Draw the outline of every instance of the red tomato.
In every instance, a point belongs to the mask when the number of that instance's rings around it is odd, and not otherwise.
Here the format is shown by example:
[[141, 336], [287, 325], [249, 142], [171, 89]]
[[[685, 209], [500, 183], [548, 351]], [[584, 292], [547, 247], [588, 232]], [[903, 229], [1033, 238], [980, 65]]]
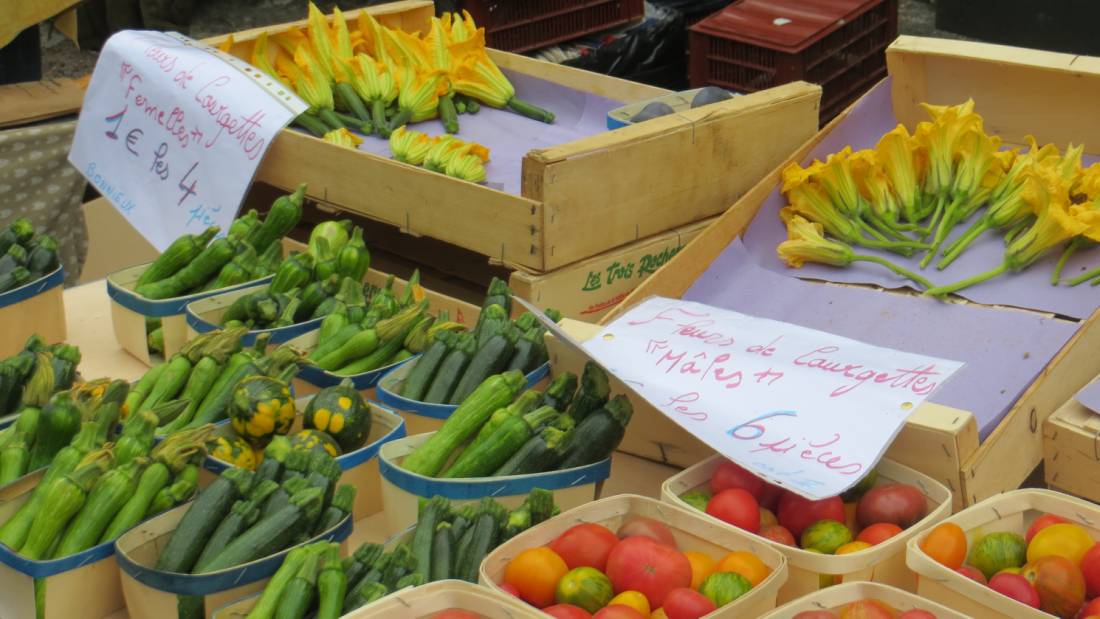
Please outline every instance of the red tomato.
[[904, 612], [899, 615], [897, 619], [937, 619], [937, 617], [931, 612], [921, 609], [913, 609]]
[[843, 502], [839, 496], [816, 501], [812, 501], [790, 492], [785, 492], [779, 501], [777, 516], [780, 524], [787, 528], [796, 539], [800, 537], [803, 530], [811, 524], [820, 520], [834, 520], [838, 522], [845, 522], [846, 516]]
[[862, 599], [849, 603], [840, 610], [839, 619], [894, 619], [895, 615], [894, 611], [887, 605], [879, 600], [871, 599]]
[[705, 596], [690, 588], [679, 588], [671, 591], [665, 597], [662, 608], [669, 619], [697, 619], [717, 609], [715, 603]]
[[648, 619], [632, 607], [619, 604], [615, 604], [603, 608], [593, 615], [591, 619]]
[[669, 528], [663, 523], [653, 519], [644, 517], [635, 517], [621, 525], [616, 533], [619, 539], [623, 539], [634, 536], [638, 536], [647, 537], [665, 545], [675, 548], [677, 547], [674, 536]]
[[989, 580], [989, 587], [994, 590], [1021, 603], [1034, 608], [1039, 608], [1040, 602], [1038, 593], [1032, 584], [1021, 575], [1009, 573], [999, 573]]
[[796, 540], [790, 532], [784, 527], [780, 525], [772, 525], [761, 529], [759, 535], [772, 541], [792, 547], [797, 546]]
[[440, 611], [430, 615], [429, 619], [482, 619], [482, 615], [469, 611], [458, 609], [450, 609], [446, 610]]
[[861, 530], [856, 539], [873, 545], [876, 545], [902, 532], [904, 530], [897, 525], [892, 523], [875, 523]]
[[761, 497], [767, 483], [749, 471], [730, 461], [726, 460], [721, 463], [712, 475], [710, 482], [712, 494], [716, 495], [725, 490], [733, 488], [739, 488], [745, 490], [757, 498]]
[[792, 619], [837, 619], [837, 615], [831, 611], [819, 610], [815, 610], [811, 611], [803, 611], [793, 616]]
[[557, 604], [541, 609], [544, 614], [545, 613], [556, 619], [591, 619], [592, 615], [585, 610], [576, 606], [569, 604]]
[[607, 562], [606, 573], [616, 592], [629, 591], [637, 591], [645, 595], [652, 609], [661, 607], [665, 596], [673, 589], [690, 586], [692, 575], [691, 564], [687, 557], [673, 547], [658, 543], [648, 537], [636, 536], [624, 539], [612, 550]]
[[782, 488], [766, 482], [764, 489], [758, 499], [759, 504], [763, 507], [773, 512], [776, 510], [779, 501], [781, 497], [785, 492]]
[[741, 488], [731, 488], [722, 491], [712, 497], [707, 505], [706, 512], [711, 515], [725, 522], [754, 533], [760, 530], [760, 510], [757, 501], [751, 493]]
[[987, 585], [988, 583], [983, 573], [975, 567], [968, 565], [963, 565], [958, 568], [955, 571], [983, 585]]
[[1028, 544], [1036, 534], [1043, 529], [1053, 524], [1066, 523], [1071, 522], [1066, 519], [1056, 515], [1050, 514], [1045, 514], [1035, 519], [1028, 528], [1025, 534], [1025, 540]]
[[574, 526], [564, 532], [549, 545], [566, 563], [570, 569], [581, 567], [592, 567], [602, 571], [606, 568], [607, 557], [611, 551], [619, 542], [619, 538], [609, 529], [601, 525], [592, 523], [583, 523]]
[[1081, 559], [1080, 567], [1085, 579], [1087, 590], [1087, 595], [1089, 598], [1100, 596], [1100, 542], [1092, 546]]
[[1087, 603], [1079, 612], [1079, 617], [1085, 618], [1096, 615], [1100, 615], [1100, 598], [1095, 598]]

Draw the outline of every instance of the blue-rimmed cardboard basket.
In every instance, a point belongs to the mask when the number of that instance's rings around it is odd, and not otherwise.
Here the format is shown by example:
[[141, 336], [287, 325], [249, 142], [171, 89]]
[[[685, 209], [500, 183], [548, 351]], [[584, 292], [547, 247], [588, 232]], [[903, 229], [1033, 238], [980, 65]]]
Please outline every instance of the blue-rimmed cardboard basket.
[[[365, 444], [358, 449], [343, 454], [336, 459], [343, 472], [338, 482], [355, 486], [357, 491], [352, 513], [354, 522], [383, 510], [383, 505], [378, 454], [383, 445], [391, 441], [402, 439], [407, 435], [404, 420], [394, 412], [373, 402], [369, 402], [372, 418], [371, 429]], [[204, 462], [200, 480], [207, 478], [211, 479], [231, 465], [208, 454]], [[295, 402], [299, 413], [291, 429], [292, 434], [302, 428], [302, 413], [311, 398], [300, 398]], [[234, 436], [235, 432], [229, 423], [216, 428], [212, 436]]]
[[[302, 365], [294, 381], [295, 388], [303, 395], [315, 393], [323, 388], [340, 384], [344, 379], [350, 378], [355, 388], [360, 391], [367, 391], [373, 389], [386, 374], [411, 362], [413, 358], [399, 361], [375, 370], [346, 376], [338, 375], [308, 363]], [[289, 341], [290, 345], [305, 351], [311, 351], [315, 348], [319, 332], [319, 325], [315, 325], [312, 329]], [[374, 397], [373, 393], [367, 392], [366, 397]]]
[[188, 339], [185, 309], [189, 303], [228, 291], [251, 286], [271, 280], [271, 276], [217, 290], [203, 292], [162, 300], [152, 300], [136, 293], [134, 289], [136, 282], [150, 264], [144, 264], [119, 271], [107, 277], [107, 293], [111, 300], [112, 322], [116, 338], [123, 349], [146, 364], [152, 364], [147, 342], [146, 318], [160, 318], [164, 336], [164, 355], [168, 357], [178, 351]]
[[[203, 597], [204, 617], [210, 617], [214, 609], [254, 592], [260, 591], [282, 563], [289, 549], [237, 567], [201, 575], [182, 574], [157, 570], [153, 566], [177, 525], [189, 507], [187, 503], [146, 521], [121, 536], [116, 543], [116, 557], [121, 576], [121, 585], [127, 610], [132, 619], [172, 618], [179, 616], [177, 605], [183, 595]], [[352, 532], [353, 524], [350, 515], [332, 528], [302, 543], [311, 543], [324, 540], [342, 542], [341, 554], [347, 554], [343, 544]], [[70, 617], [99, 617], [88, 613], [76, 613]]]
[[[42, 608], [45, 619], [66, 619], [74, 617], [105, 617], [125, 607], [115, 554], [114, 542], [106, 542], [72, 556], [56, 560], [34, 561], [22, 557], [0, 543], [0, 618], [36, 618], [35, 579], [43, 587]], [[6, 521], [27, 501], [45, 471], [38, 471], [0, 488], [0, 522]]]
[[[406, 364], [391, 370], [379, 380], [376, 389], [376, 397], [378, 401], [396, 410], [405, 419], [407, 432], [410, 436], [437, 431], [456, 409], [458, 405], [432, 404], [406, 398], [399, 395], [406, 377], [414, 366], [413, 358]], [[527, 388], [532, 388], [549, 375], [551, 365], [547, 362], [527, 374]]]
[[52, 272], [20, 287], [0, 294], [0, 359], [19, 353], [30, 336], [37, 333], [46, 341], [52, 343], [65, 340], [67, 334], [64, 303], [63, 298], [64, 269], [60, 266]]
[[449, 499], [457, 506], [476, 502], [485, 497], [490, 497], [508, 507], [518, 507], [532, 489], [539, 488], [552, 491], [556, 503], [563, 511], [599, 498], [603, 482], [609, 477], [611, 469], [611, 457], [590, 465], [567, 469], [525, 475], [456, 479], [437, 479], [409, 472], [400, 466], [404, 458], [435, 433], [425, 433], [389, 442], [381, 447], [379, 460], [382, 492], [387, 533], [394, 534], [416, 522], [418, 511], [418, 500], [438, 495]]
[[[196, 335], [216, 330], [221, 328], [220, 322], [227, 308], [240, 297], [265, 289], [270, 282], [263, 282], [226, 291], [191, 302], [186, 306], [184, 314], [187, 327], [186, 340], [193, 339]], [[322, 317], [284, 327], [250, 330], [242, 339], [243, 346], [252, 346], [260, 334], [270, 334], [269, 344], [275, 345], [287, 342], [309, 331], [319, 329]]]

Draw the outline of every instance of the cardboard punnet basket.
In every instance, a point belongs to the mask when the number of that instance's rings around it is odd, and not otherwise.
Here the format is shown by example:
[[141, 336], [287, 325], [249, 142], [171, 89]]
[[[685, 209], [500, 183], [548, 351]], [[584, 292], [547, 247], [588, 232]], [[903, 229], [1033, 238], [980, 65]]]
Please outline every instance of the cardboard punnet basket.
[[[365, 444], [361, 447], [338, 456], [336, 460], [342, 471], [338, 484], [351, 484], [357, 489], [352, 514], [353, 521], [358, 521], [383, 510], [381, 483], [378, 456], [383, 444], [406, 437], [406, 429], [403, 419], [392, 411], [368, 400], [372, 418], [371, 429]], [[207, 454], [200, 472], [200, 479], [204, 487], [223, 471], [233, 465]], [[295, 402], [298, 414], [290, 430], [291, 434], [302, 429], [305, 408], [311, 398], [300, 398]], [[230, 424], [223, 424], [214, 430], [212, 437], [237, 435]]]
[[[189, 341], [198, 335], [221, 329], [221, 320], [229, 306], [241, 297], [268, 289], [270, 281], [237, 288], [200, 299], [187, 304], [184, 312], [187, 332], [185, 341]], [[249, 330], [241, 340], [243, 346], [252, 346], [260, 335], [268, 334], [271, 346], [287, 342], [309, 331], [318, 329], [323, 318], [316, 318], [282, 327]]]
[[546, 615], [508, 594], [458, 580], [442, 580], [416, 587], [399, 590], [343, 616], [343, 619], [387, 619], [400, 617], [404, 619], [428, 619], [439, 611], [456, 609], [470, 611], [488, 619], [545, 619]]
[[879, 583], [871, 582], [851, 582], [827, 588], [792, 601], [764, 615], [759, 619], [790, 619], [799, 613], [811, 611], [838, 611], [847, 604], [861, 599], [873, 599], [881, 601], [898, 611], [918, 609], [930, 612], [938, 619], [970, 619], [969, 616], [937, 603], [922, 598], [912, 593]]
[[[944, 521], [956, 524], [966, 532], [968, 548], [984, 535], [995, 532], [1012, 532], [1022, 536], [1033, 521], [1042, 514], [1054, 514], [1081, 525], [1096, 539], [1100, 539], [1100, 506], [1055, 491], [1040, 489], [1024, 489], [1004, 493], [987, 499], [948, 518]], [[930, 532], [924, 531], [908, 541], [906, 559], [908, 566], [919, 576], [917, 595], [981, 619], [1049, 619], [1050, 615], [1009, 598], [938, 563], [921, 550], [920, 543]]]
[[58, 267], [54, 271], [24, 285], [0, 294], [0, 358], [4, 358], [15, 354], [21, 350], [31, 335], [38, 334], [47, 342], [53, 343], [65, 340], [67, 334], [64, 302], [63, 298], [64, 268]]
[[[69, 557], [51, 560], [35, 561], [24, 558], [4, 545], [0, 545], [0, 581], [4, 582], [0, 590], [0, 617], [25, 618], [41, 616], [47, 619], [65, 619], [73, 617], [105, 617], [125, 607], [113, 540], [98, 545]], [[45, 472], [39, 471], [24, 476], [0, 489], [0, 522], [6, 521], [27, 501]], [[36, 590], [42, 590], [42, 615], [36, 615]]]
[[1050, 488], [1064, 491], [1100, 503], [1100, 416], [1071, 397], [1045, 421], [1043, 429], [1043, 452], [1045, 481]]
[[[156, 561], [182, 517], [190, 506], [189, 502], [142, 523], [121, 536], [116, 543], [118, 566], [121, 570], [121, 584], [127, 610], [131, 618], [175, 617], [184, 615], [177, 605], [201, 602], [204, 610], [201, 616], [209, 618], [214, 610], [254, 592], [261, 591], [269, 578], [275, 573], [292, 546], [279, 552], [240, 566], [200, 575], [174, 573], [155, 569]], [[353, 525], [350, 515], [338, 524], [305, 542], [334, 541], [342, 543], [341, 552], [346, 552], [343, 543], [351, 533]], [[70, 616], [99, 616], [81, 612]]]
[[611, 470], [611, 458], [587, 465], [568, 469], [513, 476], [448, 479], [434, 478], [407, 471], [400, 466], [404, 458], [434, 433], [425, 433], [390, 442], [383, 446], [380, 452], [380, 465], [385, 519], [388, 533], [393, 535], [417, 521], [419, 499], [440, 496], [447, 498], [456, 506], [474, 503], [485, 497], [489, 497], [510, 508], [519, 506], [531, 490], [537, 488], [552, 491], [556, 505], [563, 510], [584, 504], [598, 498], [604, 480], [609, 477]]
[[[912, 591], [917, 587], [916, 577], [906, 565], [906, 541], [942, 520], [951, 513], [951, 493], [945, 486], [927, 476], [884, 458], [876, 467], [878, 474], [876, 485], [894, 482], [906, 483], [920, 489], [926, 500], [926, 515], [918, 522], [901, 533], [869, 549], [840, 556], [813, 553], [754, 536], [762, 543], [770, 545], [785, 556], [789, 565], [788, 578], [778, 594], [781, 604], [820, 590], [823, 576], [832, 575], [834, 582], [873, 581]], [[670, 478], [662, 485], [662, 500], [689, 509], [694, 509], [678, 497], [693, 489], [706, 488], [714, 472], [724, 459], [722, 455], [715, 455]], [[697, 510], [698, 515], [723, 528], [736, 528]]]
[[[428, 403], [406, 398], [400, 395], [404, 380], [415, 366], [415, 358], [408, 363], [389, 370], [376, 384], [376, 396], [379, 401], [399, 412], [405, 420], [409, 436], [437, 431], [458, 407], [458, 405]], [[550, 374], [550, 367], [548, 362], [527, 374], [527, 389], [533, 388]]]
[[624, 494], [598, 500], [566, 511], [510, 539], [489, 553], [480, 566], [479, 583], [499, 592], [507, 563], [523, 550], [546, 545], [573, 526], [582, 523], [594, 523], [603, 525], [614, 531], [624, 522], [633, 517], [646, 517], [661, 521], [669, 527], [680, 551], [697, 551], [709, 555], [717, 561], [730, 552], [737, 550], [752, 552], [770, 568], [771, 572], [763, 581], [732, 602], [700, 619], [757, 617], [775, 608], [779, 591], [788, 576], [788, 563], [785, 557], [760, 538], [735, 528], [718, 526], [706, 519], [700, 517], [696, 511], [638, 495]]
[[[1026, 143], [1024, 135], [1033, 134], [1042, 142], [1081, 143], [1100, 149], [1100, 128], [1081, 119], [1091, 117], [1096, 95], [1100, 95], [1100, 59], [979, 43], [901, 36], [886, 51], [890, 77], [878, 87], [891, 89], [893, 111], [898, 120], [911, 127], [928, 115], [918, 104], [925, 101], [953, 104], [973, 97], [986, 125], [1010, 143]], [[1042, 425], [1048, 416], [1100, 372], [1100, 317], [1100, 311], [1078, 323], [1077, 331], [1026, 387], [990, 434], [981, 441], [973, 412], [926, 402], [914, 410], [885, 456], [922, 472], [951, 488], [957, 509], [1019, 486], [1043, 459]], [[646, 280], [600, 322], [606, 324], [650, 296], [681, 298], [735, 238], [741, 235], [780, 182], [780, 172], [787, 163], [803, 161], [858, 106], [860, 101], [840, 114], [817, 135], [795, 151], [789, 160], [772, 171], [655, 274]], [[632, 397], [636, 418], [619, 449], [639, 456], [679, 466], [689, 466], [711, 454], [711, 449], [647, 403]], [[552, 341], [551, 362], [577, 372], [585, 358]], [[576, 339], [588, 339], [599, 329], [574, 321], [569, 325]], [[996, 311], [1019, 312], [1014, 308], [984, 306]]]
[[[817, 86], [798, 81], [783, 86], [584, 138], [529, 151], [523, 156], [519, 194], [454, 179], [359, 150], [337, 147], [294, 129], [283, 130], [272, 143], [257, 173], [257, 180], [288, 190], [305, 181], [310, 198], [396, 226], [411, 234], [432, 237], [505, 263], [543, 273], [628, 243], [720, 213], [816, 130], [821, 89]], [[491, 49], [488, 54], [502, 70], [626, 104], [667, 94], [663, 89]], [[383, 26], [428, 33], [434, 10], [433, 2], [405, 0], [367, 8]], [[280, 33], [289, 23], [206, 39], [214, 47], [232, 41], [229, 53], [248, 60], [251, 42], [262, 32]], [[344, 15], [354, 28], [358, 13], [351, 10]]]

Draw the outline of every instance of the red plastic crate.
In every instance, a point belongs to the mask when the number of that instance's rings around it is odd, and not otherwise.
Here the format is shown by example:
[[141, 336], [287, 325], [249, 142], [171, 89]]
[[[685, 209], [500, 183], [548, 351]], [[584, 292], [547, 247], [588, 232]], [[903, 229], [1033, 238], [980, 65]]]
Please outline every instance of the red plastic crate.
[[462, 7], [469, 11], [477, 24], [485, 27], [488, 47], [518, 53], [545, 47], [625, 25], [644, 17], [644, 0], [463, 0]]
[[822, 86], [821, 122], [825, 123], [886, 75], [885, 48], [897, 37], [897, 0], [742, 0], [690, 27], [690, 83], [693, 88], [713, 85], [740, 92], [752, 92], [801, 79]]

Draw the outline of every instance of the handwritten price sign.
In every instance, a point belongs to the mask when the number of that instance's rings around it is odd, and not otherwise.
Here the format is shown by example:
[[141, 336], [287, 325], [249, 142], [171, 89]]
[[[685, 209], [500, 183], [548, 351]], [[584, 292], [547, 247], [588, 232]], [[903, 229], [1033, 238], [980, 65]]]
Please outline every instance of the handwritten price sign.
[[159, 251], [165, 249], [176, 237], [218, 224], [224, 232], [235, 216], [264, 153], [276, 134], [295, 116], [306, 109], [305, 103], [262, 72], [213, 48], [174, 33], [123, 31], [111, 37], [100, 53], [85, 99], [68, 159]]
[[814, 500], [838, 494], [855, 484], [878, 461], [911, 412], [963, 364], [872, 346], [857, 341], [777, 321], [756, 318], [695, 303], [664, 298], [651, 298], [627, 312], [583, 345], [587, 353], [671, 419], [722, 454], [772, 482]]

